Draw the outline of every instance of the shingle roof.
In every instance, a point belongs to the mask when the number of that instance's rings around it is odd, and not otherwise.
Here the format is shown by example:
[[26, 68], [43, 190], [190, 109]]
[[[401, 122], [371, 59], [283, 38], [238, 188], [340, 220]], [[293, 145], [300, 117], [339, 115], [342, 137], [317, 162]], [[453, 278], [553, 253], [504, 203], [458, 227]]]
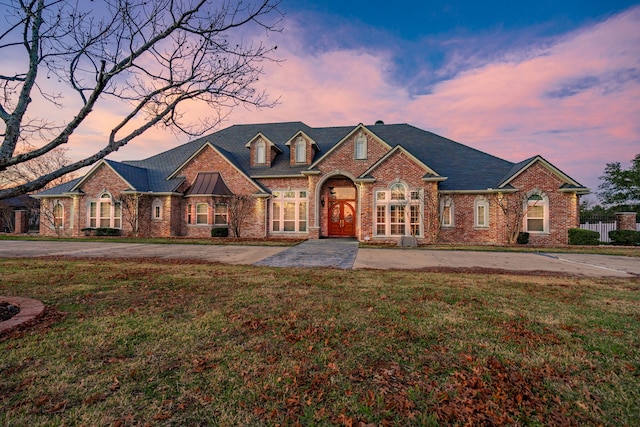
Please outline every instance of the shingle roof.
[[[318, 149], [314, 161], [318, 160], [354, 130], [355, 126], [313, 128], [301, 122], [286, 122], [260, 124], [234, 125], [143, 160], [117, 162], [108, 161], [111, 166], [139, 191], [170, 192], [175, 190], [183, 180], [180, 176], [169, 179], [185, 162], [207, 143], [211, 144], [239, 170], [250, 177], [288, 175], [294, 175], [310, 170], [308, 166], [290, 164], [286, 143], [301, 130], [314, 140]], [[364, 127], [392, 147], [400, 145], [418, 159], [446, 180], [440, 183], [440, 190], [484, 190], [497, 187], [527, 164], [531, 159], [515, 164], [408, 124], [396, 124], [386, 125], [378, 124]], [[283, 153], [276, 156], [270, 167], [250, 167], [250, 149], [245, 145], [259, 133], [269, 139]]]

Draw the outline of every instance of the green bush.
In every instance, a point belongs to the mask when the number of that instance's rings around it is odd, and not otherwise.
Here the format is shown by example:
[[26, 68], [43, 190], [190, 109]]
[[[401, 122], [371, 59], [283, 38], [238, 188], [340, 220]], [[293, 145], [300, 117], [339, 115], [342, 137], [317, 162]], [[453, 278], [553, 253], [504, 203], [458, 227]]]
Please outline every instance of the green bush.
[[599, 240], [600, 236], [598, 232], [595, 231], [577, 228], [573, 228], [568, 230], [569, 245], [599, 245], [600, 241]]
[[518, 235], [517, 240], [517, 244], [528, 244], [529, 240], [529, 233], [527, 232], [520, 232]]
[[224, 227], [216, 227], [211, 229], [211, 236], [214, 237], [228, 237], [229, 232], [228, 228]]
[[631, 230], [613, 230], [608, 233], [609, 237], [614, 245], [620, 245], [633, 246], [640, 245], [640, 232]]
[[104, 227], [100, 227], [95, 229], [95, 235], [98, 236], [120, 236], [121, 232], [121, 230], [120, 229]]

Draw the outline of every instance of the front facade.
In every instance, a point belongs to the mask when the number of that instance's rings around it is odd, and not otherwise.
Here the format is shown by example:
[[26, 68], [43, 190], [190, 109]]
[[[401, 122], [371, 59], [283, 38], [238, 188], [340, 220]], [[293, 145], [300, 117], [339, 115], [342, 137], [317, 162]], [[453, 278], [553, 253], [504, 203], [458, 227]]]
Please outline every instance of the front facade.
[[97, 228], [117, 229], [124, 235], [210, 237], [214, 228], [229, 228], [232, 235], [249, 238], [317, 238], [350, 237], [363, 241], [394, 242], [406, 236], [415, 237], [419, 243], [506, 244], [521, 232], [528, 232], [531, 244], [567, 244], [568, 229], [579, 226], [579, 196], [589, 191], [538, 155], [515, 164], [406, 124], [312, 128], [300, 122], [254, 125], [235, 125], [144, 160], [120, 162], [105, 160], [98, 163], [84, 177], [43, 192], [36, 196], [42, 200], [42, 215], [51, 217], [50, 221], [41, 221], [41, 233], [82, 236]]

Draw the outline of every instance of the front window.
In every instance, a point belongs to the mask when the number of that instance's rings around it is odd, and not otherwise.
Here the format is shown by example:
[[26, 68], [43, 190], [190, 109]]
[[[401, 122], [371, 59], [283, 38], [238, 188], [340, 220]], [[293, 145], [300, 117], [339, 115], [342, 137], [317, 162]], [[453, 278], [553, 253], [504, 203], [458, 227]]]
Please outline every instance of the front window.
[[104, 193], [96, 200], [89, 201], [87, 226], [91, 228], [116, 228], [120, 229], [122, 226], [122, 203], [118, 200], [113, 200], [112, 196], [108, 193]]
[[365, 135], [361, 132], [355, 139], [355, 159], [367, 159], [367, 139]]
[[266, 164], [266, 143], [262, 140], [260, 140], [256, 142], [255, 147], [255, 164], [261, 165]]
[[215, 206], [214, 224], [217, 225], [227, 225], [228, 223], [228, 208], [226, 204], [222, 203], [216, 203]]
[[53, 217], [54, 227], [57, 228], [63, 228], [64, 224], [64, 210], [63, 205], [59, 202], [58, 202], [54, 205], [53, 210]]
[[298, 163], [306, 163], [306, 144], [305, 140], [301, 137], [299, 137], [295, 144], [295, 162]]
[[302, 233], [307, 232], [307, 210], [308, 205], [307, 200], [307, 192], [304, 190], [287, 190], [285, 191], [275, 191], [272, 193], [271, 206], [272, 217], [271, 224], [271, 231], [275, 233]]
[[531, 233], [548, 233], [549, 226], [548, 225], [548, 198], [544, 194], [534, 193], [528, 198], [527, 202], [525, 219], [524, 221], [525, 231]]
[[485, 228], [489, 227], [489, 203], [487, 199], [483, 197], [480, 197], [475, 200], [474, 205], [475, 212], [474, 219], [474, 226], [477, 228]]
[[453, 201], [450, 197], [446, 197], [441, 200], [441, 204], [440, 208], [441, 212], [441, 223], [443, 227], [454, 227], [454, 206]]
[[204, 225], [208, 224], [208, 209], [209, 207], [207, 203], [199, 203], [197, 204], [196, 205], [196, 224], [200, 225]]
[[414, 190], [408, 191], [407, 187], [401, 183], [395, 183], [386, 190], [378, 190], [375, 194], [375, 234], [378, 236], [400, 236], [411, 235], [418, 236], [422, 235], [422, 224], [423, 224], [421, 212], [423, 208], [421, 194], [421, 190]]

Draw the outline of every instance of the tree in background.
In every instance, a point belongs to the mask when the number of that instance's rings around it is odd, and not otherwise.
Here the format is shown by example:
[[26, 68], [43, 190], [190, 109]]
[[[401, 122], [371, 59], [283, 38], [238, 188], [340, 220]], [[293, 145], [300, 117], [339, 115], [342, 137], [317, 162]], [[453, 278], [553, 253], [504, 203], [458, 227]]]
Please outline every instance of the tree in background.
[[637, 210], [640, 204], [640, 153], [632, 161], [630, 169], [622, 169], [620, 162], [607, 163], [604, 173], [600, 178], [603, 182], [599, 187], [598, 197], [605, 206], [614, 206], [629, 210]]
[[[0, 189], [0, 199], [35, 191], [68, 173], [93, 164], [155, 126], [162, 126], [191, 135], [199, 135], [215, 127], [231, 108], [240, 104], [264, 107], [274, 105], [254, 86], [262, 72], [261, 64], [270, 59], [275, 47], [244, 41], [252, 38], [238, 33], [243, 28], [258, 28], [265, 33], [279, 31], [280, 14], [277, 9], [280, 0], [217, 1], [211, 0], [108, 0], [85, 2], [66, 0], [8, 0], [3, 9], [0, 37], [0, 53], [4, 61], [0, 65], [0, 118], [4, 126], [0, 133], [0, 175], [13, 167], [41, 157], [74, 140], [74, 134], [96, 108], [114, 102], [122, 106], [120, 115], [103, 137], [105, 145], [93, 154], [45, 173], [24, 183]], [[39, 118], [33, 109], [47, 102], [58, 109], [67, 108], [68, 116], [56, 122], [54, 114]], [[198, 102], [208, 105], [212, 111], [205, 120], [186, 113], [186, 107]], [[75, 93], [76, 99], [63, 99], [66, 92]]]

